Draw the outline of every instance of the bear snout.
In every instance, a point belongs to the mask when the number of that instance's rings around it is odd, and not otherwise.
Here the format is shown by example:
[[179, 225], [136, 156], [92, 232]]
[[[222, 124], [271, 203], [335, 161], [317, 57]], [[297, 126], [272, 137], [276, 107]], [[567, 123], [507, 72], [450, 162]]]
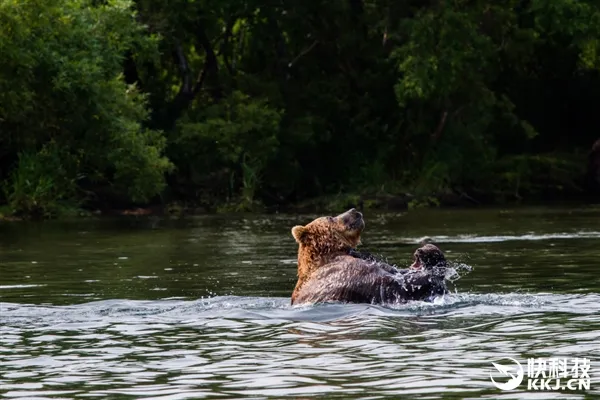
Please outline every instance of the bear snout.
[[342, 223], [346, 227], [353, 230], [363, 230], [364, 226], [363, 214], [354, 208], [353, 208], [337, 216], [336, 219]]
[[354, 221], [358, 219], [362, 219], [363, 217], [362, 213], [360, 212], [354, 208], [351, 209], [337, 216], [336, 218], [345, 222], [350, 222]]

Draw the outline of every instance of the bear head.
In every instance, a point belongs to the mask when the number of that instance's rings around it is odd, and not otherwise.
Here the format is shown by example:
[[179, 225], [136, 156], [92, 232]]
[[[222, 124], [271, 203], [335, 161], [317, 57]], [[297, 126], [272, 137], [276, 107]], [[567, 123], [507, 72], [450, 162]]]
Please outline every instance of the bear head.
[[442, 251], [435, 245], [428, 243], [416, 250], [413, 255], [413, 259], [414, 261], [410, 268], [415, 269], [421, 269], [433, 275], [444, 275], [448, 265], [445, 257]]
[[307, 278], [311, 273], [337, 256], [346, 254], [360, 243], [360, 236], [365, 226], [362, 214], [353, 208], [335, 217], [328, 216], [318, 218], [304, 226], [297, 225], [292, 228], [292, 234], [299, 246], [298, 255], [298, 270], [299, 284]]

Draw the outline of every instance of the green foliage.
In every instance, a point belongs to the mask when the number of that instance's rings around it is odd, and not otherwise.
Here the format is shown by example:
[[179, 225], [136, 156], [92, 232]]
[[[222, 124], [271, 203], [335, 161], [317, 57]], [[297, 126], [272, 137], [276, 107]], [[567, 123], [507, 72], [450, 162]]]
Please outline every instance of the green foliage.
[[523, 193], [534, 194], [542, 194], [546, 191], [555, 192], [569, 192], [581, 190], [577, 178], [585, 174], [585, 165], [579, 161], [583, 158], [581, 154], [565, 154], [557, 153], [555, 154], [521, 155], [505, 157], [495, 165], [496, 170], [494, 175], [498, 177], [496, 181], [494, 190], [497, 195], [504, 197], [510, 197], [521, 199]]
[[[236, 210], [250, 209], [255, 202], [255, 194], [261, 183], [261, 175], [278, 148], [281, 116], [280, 111], [270, 106], [264, 100], [253, 100], [240, 92], [234, 92], [231, 96], [220, 103], [207, 107], [199, 117], [200, 122], [185, 122], [181, 124], [180, 134], [173, 140], [173, 148], [171, 152], [179, 155], [178, 162], [192, 167], [195, 176], [200, 176], [199, 181], [192, 183], [201, 184], [202, 176], [208, 175], [213, 170], [224, 170], [229, 176], [229, 200], [236, 202]], [[211, 147], [215, 150], [210, 154], [203, 152], [206, 147]]]
[[[0, 4], [0, 48], [4, 59], [0, 69], [0, 128], [3, 133], [0, 144], [4, 149], [0, 162], [5, 172], [13, 168], [11, 173], [0, 178], [7, 178], [7, 198], [14, 209], [22, 212], [47, 211], [58, 201], [83, 199], [74, 188], [76, 184], [82, 188], [104, 185], [135, 200], [144, 201], [164, 189], [164, 174], [171, 164], [162, 154], [166, 142], [161, 134], [141, 127], [147, 116], [145, 96], [123, 81], [122, 68], [125, 52], [151, 48], [152, 40], [137, 23], [128, 2], [115, 0], [96, 7], [84, 0], [62, 0], [50, 2], [38, 0], [11, 1], [3, 0]], [[11, 156], [21, 152], [18, 160]]]
[[405, 29], [410, 35], [407, 41], [394, 52], [393, 56], [398, 59], [401, 78], [395, 88], [399, 103], [405, 105], [412, 100], [434, 100], [447, 107], [459, 101], [467, 101], [486, 94], [486, 82], [490, 80], [490, 63], [494, 54], [494, 43], [490, 37], [480, 33], [478, 14], [479, 10], [474, 7], [467, 10], [456, 9], [448, 3], [443, 2], [439, 7], [423, 11], [418, 18], [405, 21]]
[[228, 211], [246, 211], [322, 197], [334, 206], [363, 200], [368, 206], [407, 192], [414, 194], [410, 207], [437, 206], [441, 195], [485, 194], [510, 200], [550, 193], [579, 191], [586, 150], [597, 138], [600, 127], [596, 114], [600, 106], [600, 4], [593, 0], [545, 0], [492, 2], [459, 0], [438, 2], [365, 0], [330, 2], [274, 2], [267, 7], [258, 0], [133, 0], [0, 0], [0, 164], [6, 204], [19, 213], [51, 215], [65, 201], [90, 207], [100, 203], [123, 206], [156, 200], [158, 194], [166, 201]]
[[75, 191], [75, 181], [69, 178], [64, 167], [66, 163], [60, 150], [51, 142], [37, 153], [20, 153], [17, 166], [11, 173], [10, 179], [6, 183], [3, 188], [7, 198], [9, 207], [18, 215], [28, 215], [40, 217], [49, 217], [57, 215], [68, 206], [64, 201], [74, 197]]

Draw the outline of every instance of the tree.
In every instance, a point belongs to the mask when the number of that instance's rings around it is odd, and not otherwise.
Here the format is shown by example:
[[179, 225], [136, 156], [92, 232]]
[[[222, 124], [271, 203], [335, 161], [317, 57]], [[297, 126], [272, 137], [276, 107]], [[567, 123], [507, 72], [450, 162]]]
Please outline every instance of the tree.
[[101, 186], [109, 193], [125, 194], [131, 200], [144, 201], [162, 191], [164, 187], [164, 173], [170, 169], [170, 163], [162, 154], [166, 143], [161, 133], [141, 126], [148, 115], [145, 97], [135, 86], [124, 83], [122, 67], [125, 54], [130, 51], [138, 60], [152, 54], [155, 41], [136, 20], [129, 2], [117, 0], [97, 5], [85, 0], [3, 0], [0, 4], [0, 50], [4, 57], [0, 69], [0, 146], [4, 151], [0, 156], [0, 164], [5, 174], [4, 191], [11, 207], [19, 212], [48, 214], [54, 212], [62, 201], [76, 202], [100, 191]]

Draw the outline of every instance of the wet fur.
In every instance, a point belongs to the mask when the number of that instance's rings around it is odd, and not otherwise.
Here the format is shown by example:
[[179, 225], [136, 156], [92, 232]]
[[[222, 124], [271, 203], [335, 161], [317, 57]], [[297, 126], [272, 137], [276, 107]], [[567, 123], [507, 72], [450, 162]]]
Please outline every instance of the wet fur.
[[[447, 292], [443, 276], [426, 269], [399, 269], [378, 259], [369, 253], [359, 252], [353, 249], [358, 244], [364, 223], [361, 215], [353, 209], [337, 217], [322, 217], [303, 227], [299, 226], [293, 228], [293, 234], [299, 244], [298, 259], [298, 281], [292, 296], [292, 304], [299, 304], [337, 301], [342, 302], [378, 304], [387, 303], [401, 303], [411, 300], [430, 300], [434, 297]], [[359, 219], [363, 226], [356, 225], [354, 218]]]
[[417, 271], [399, 270], [392, 266], [382, 263], [373, 263], [350, 256], [339, 256], [329, 264], [318, 270], [296, 295], [294, 304], [337, 301], [342, 302], [379, 304], [388, 303], [404, 303], [411, 300], [430, 300], [434, 297], [447, 292], [443, 279], [435, 279], [427, 271]]
[[347, 253], [351, 256], [355, 258], [370, 262], [375, 263], [385, 270], [391, 274], [403, 274], [409, 272], [409, 269], [399, 269], [396, 265], [391, 265], [384, 261], [381, 257], [377, 256], [365, 251], [359, 251], [352, 249]]

